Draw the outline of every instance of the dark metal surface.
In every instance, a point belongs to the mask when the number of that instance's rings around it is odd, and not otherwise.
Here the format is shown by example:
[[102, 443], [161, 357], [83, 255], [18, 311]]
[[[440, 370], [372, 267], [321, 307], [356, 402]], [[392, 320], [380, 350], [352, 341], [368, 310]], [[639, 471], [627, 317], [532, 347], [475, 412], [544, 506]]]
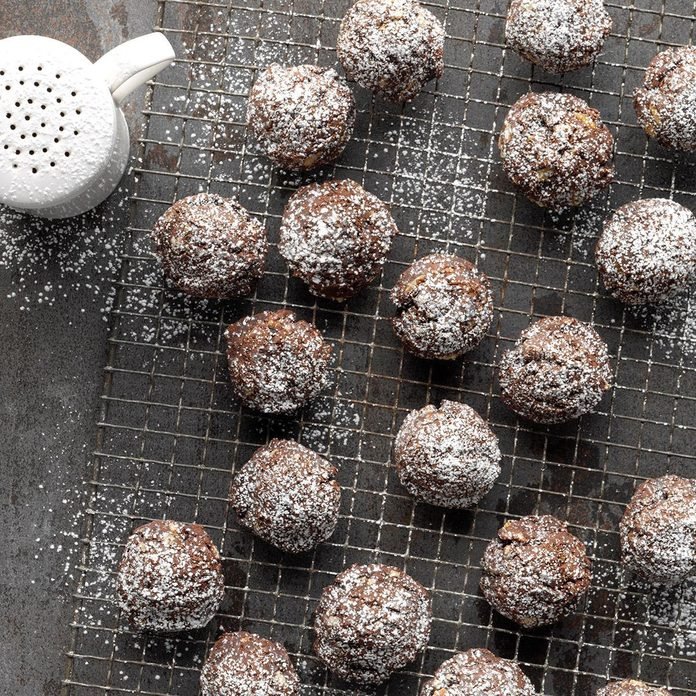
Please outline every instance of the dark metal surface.
[[[0, 377], [0, 585], [0, 624], [4, 633], [0, 653], [0, 693], [21, 696], [52, 696], [59, 693], [69, 639], [76, 563], [92, 445], [95, 435], [94, 418], [101, 393], [108, 327], [103, 316], [118, 268], [127, 217], [128, 180], [99, 210], [66, 223], [44, 223], [0, 209], [0, 343], [2, 350]], [[93, 59], [122, 41], [151, 30], [156, 6], [155, 0], [108, 2], [101, 0], [0, 0], [0, 38], [17, 34], [40, 33], [69, 42]], [[134, 140], [139, 137], [141, 92], [124, 106]]]
[[[165, 287], [150, 252], [147, 230], [173, 200], [202, 189], [235, 196], [267, 222], [274, 243], [283, 206], [299, 181], [274, 170], [247, 141], [244, 125], [245, 98], [258, 70], [272, 61], [334, 64], [336, 30], [350, 0], [162, 0], [158, 19], [182, 59], [158, 79], [150, 96], [142, 172], [132, 209], [132, 242], [124, 256], [111, 337], [80, 588], [75, 598], [74, 636], [65, 691], [70, 694], [197, 694], [199, 666], [219, 628], [251, 630], [284, 642], [293, 655], [307, 694], [354, 692], [331, 679], [311, 653], [311, 617], [321, 589], [347, 564], [377, 560], [402, 567], [433, 591], [433, 637], [426, 653], [378, 693], [416, 695], [418, 680], [455, 651], [478, 645], [519, 660], [542, 693], [563, 696], [592, 694], [610, 678], [632, 676], [670, 686], [675, 696], [696, 695], [696, 587], [693, 581], [672, 589], [653, 588], [624, 574], [618, 562], [617, 523], [637, 481], [669, 471], [694, 476], [696, 355], [693, 308], [687, 295], [659, 310], [626, 310], [598, 288], [592, 250], [601, 221], [615, 206], [638, 197], [669, 196], [696, 209], [696, 161], [649, 145], [635, 122], [630, 97], [651, 57], [665, 45], [694, 42], [694, 5], [690, 0], [636, 0], [631, 4], [608, 3], [616, 27], [597, 66], [553, 81], [502, 48], [506, 0], [437, 0], [427, 3], [448, 26], [446, 76], [404, 109], [387, 106], [358, 90], [359, 116], [354, 141], [331, 175], [355, 178], [391, 204], [401, 231], [381, 281], [344, 306], [315, 301], [287, 272], [273, 245], [267, 273], [253, 300], [226, 304], [192, 302]], [[530, 88], [567, 89], [597, 105], [617, 137], [618, 182], [588, 210], [554, 219], [515, 195], [500, 170], [494, 141], [507, 107]], [[160, 638], [135, 636], [121, 619], [114, 597], [114, 571], [126, 536], [140, 521], [163, 517], [204, 523], [223, 552], [228, 590], [222, 613], [209, 629], [190, 636]], [[566, 517], [586, 543], [594, 563], [594, 584], [579, 612], [551, 629], [528, 633], [492, 613], [477, 591], [482, 550], [506, 518], [535, 512]], [[563, 312], [594, 323], [611, 348], [616, 385], [595, 414], [572, 424], [543, 430], [517, 421], [500, 403], [495, 376], [498, 357], [533, 317]], [[233, 471], [271, 436], [295, 437], [328, 456], [339, 467], [344, 496], [341, 520], [333, 538], [312, 554], [286, 557], [239, 530], [228, 510], [227, 493]], [[318, 403], [293, 419], [268, 419], [242, 410], [233, 402], [227, 382], [223, 335], [225, 325], [249, 312], [289, 305], [318, 325], [335, 344], [335, 381]], [[393, 436], [407, 411], [444, 398], [463, 399], [491, 420], [505, 456], [501, 480], [475, 510], [456, 514], [413, 503], [388, 465]], [[405, 355], [390, 331], [388, 290], [408, 262], [434, 249], [447, 249], [473, 260], [492, 278], [499, 315], [487, 340], [462, 363], [433, 365]]]

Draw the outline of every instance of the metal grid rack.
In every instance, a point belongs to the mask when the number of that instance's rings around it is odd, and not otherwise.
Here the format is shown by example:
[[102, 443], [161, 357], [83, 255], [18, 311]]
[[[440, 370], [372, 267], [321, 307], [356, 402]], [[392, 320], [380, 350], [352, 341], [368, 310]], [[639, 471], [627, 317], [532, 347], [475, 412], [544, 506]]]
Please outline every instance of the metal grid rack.
[[[447, 68], [444, 78], [406, 108], [391, 107], [358, 90], [359, 114], [354, 141], [330, 175], [354, 178], [391, 204], [401, 231], [381, 281], [344, 306], [315, 300], [287, 272], [274, 247], [283, 204], [301, 180], [272, 169], [247, 140], [244, 128], [245, 98], [259, 68], [273, 62], [335, 64], [335, 36], [349, 0], [160, 0], [158, 25], [176, 46], [180, 60], [151, 87], [132, 213], [132, 242], [124, 259], [113, 318], [90, 506], [65, 687], [65, 694], [197, 694], [199, 666], [219, 627], [248, 629], [284, 642], [295, 659], [307, 695], [357, 693], [332, 680], [311, 653], [311, 614], [322, 588], [347, 564], [376, 560], [400, 566], [432, 590], [434, 619], [429, 650], [377, 693], [416, 695], [418, 680], [455, 651], [481, 645], [520, 662], [542, 693], [559, 696], [591, 694], [610, 677], [635, 676], [671, 687], [675, 696], [696, 695], [696, 586], [692, 583], [670, 589], [648, 587], [625, 575], [618, 564], [617, 524], [637, 481], [669, 471], [694, 476], [696, 344], [687, 296], [667, 310], [633, 312], [608, 299], [598, 287], [591, 249], [602, 219], [619, 204], [638, 197], [667, 196], [696, 209], [696, 160], [649, 145], [635, 122], [630, 97], [651, 57], [665, 45], [694, 43], [696, 5], [689, 0], [637, 0], [608, 3], [615, 29], [597, 66], [556, 80], [524, 63], [503, 47], [505, 0], [436, 0], [426, 3], [447, 25]], [[598, 107], [616, 135], [618, 182], [588, 210], [554, 219], [516, 196], [497, 165], [495, 139], [508, 106], [528, 89], [569, 89]], [[228, 592], [221, 614], [209, 629], [190, 636], [159, 638], [133, 635], [120, 617], [113, 597], [114, 571], [125, 537], [138, 522], [163, 517], [202, 522], [223, 551]], [[173, 200], [201, 189], [235, 196], [268, 224], [273, 244], [266, 276], [251, 300], [228, 304], [191, 302], [165, 286], [150, 252], [147, 230]], [[492, 613], [477, 592], [483, 548], [507, 517], [545, 511], [566, 518], [587, 544], [594, 563], [594, 583], [580, 612], [552, 629], [528, 633]], [[543, 429], [516, 420], [500, 403], [494, 374], [497, 358], [534, 316], [565, 313], [593, 322], [611, 347], [616, 384], [597, 414], [566, 426]], [[312, 554], [284, 556], [237, 528], [226, 498], [233, 471], [271, 436], [297, 437], [338, 464], [345, 497], [336, 535]], [[228, 390], [223, 341], [224, 325], [250, 312], [287, 305], [316, 323], [335, 345], [335, 379], [320, 401], [293, 420], [260, 417], [238, 408]], [[492, 421], [505, 456], [501, 479], [477, 509], [457, 514], [414, 503], [399, 486], [388, 464], [393, 435], [408, 411], [443, 398], [463, 399]], [[487, 340], [463, 362], [442, 366], [405, 356], [390, 330], [388, 291], [403, 268], [417, 256], [443, 248], [470, 258], [491, 277], [499, 314]]]

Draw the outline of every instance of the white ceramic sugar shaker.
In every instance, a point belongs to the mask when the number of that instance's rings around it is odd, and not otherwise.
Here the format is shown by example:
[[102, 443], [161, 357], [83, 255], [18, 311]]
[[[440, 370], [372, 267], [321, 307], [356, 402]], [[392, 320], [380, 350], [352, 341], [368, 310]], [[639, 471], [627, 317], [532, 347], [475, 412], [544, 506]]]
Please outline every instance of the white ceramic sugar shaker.
[[46, 37], [29, 35], [11, 37], [0, 41], [0, 202], [12, 208], [45, 218], [61, 218], [77, 215], [98, 205], [115, 189], [127, 166], [130, 146], [128, 127], [119, 105], [126, 96], [172, 62], [175, 56], [172, 46], [162, 33], [153, 33], [122, 44], [93, 64], [81, 53], [65, 43]]

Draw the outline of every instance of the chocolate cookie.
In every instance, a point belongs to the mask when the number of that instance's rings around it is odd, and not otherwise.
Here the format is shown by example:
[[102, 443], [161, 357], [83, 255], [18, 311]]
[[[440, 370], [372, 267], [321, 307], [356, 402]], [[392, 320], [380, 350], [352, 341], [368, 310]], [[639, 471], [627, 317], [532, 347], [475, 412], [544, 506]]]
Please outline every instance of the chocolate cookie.
[[664, 301], [679, 291], [685, 289], [696, 276], [696, 218], [689, 210], [675, 202], [665, 199], [648, 199], [629, 203], [618, 209], [605, 225], [597, 245], [596, 256], [600, 275], [607, 290], [618, 299], [628, 304], [644, 304]]
[[599, 53], [612, 27], [612, 21], [604, 6], [603, 0], [512, 0], [507, 17], [506, 32], [506, 44], [524, 58], [552, 73], [561, 73], [574, 70], [589, 65]]
[[668, 49], [657, 55], [652, 61], [647, 69], [642, 88], [635, 93], [634, 104], [638, 120], [649, 137], [653, 138], [666, 147], [687, 151], [696, 150], [696, 47], [689, 46]]
[[435, 673], [434, 677], [423, 684], [419, 696], [535, 696], [536, 692], [530, 681], [516, 663], [498, 657], [486, 649], [472, 649], [456, 655], [442, 664]]
[[621, 520], [620, 531], [623, 562], [633, 571], [650, 581], [663, 584], [678, 583], [696, 574], [696, 480], [670, 475], [648, 480], [638, 486]]
[[117, 588], [121, 609], [135, 630], [143, 632], [174, 632], [191, 630], [203, 627], [214, 617], [224, 597], [224, 583], [219, 552], [205, 530], [199, 524], [186, 524], [164, 520], [158, 520], [136, 528], [127, 541], [117, 572]]
[[324, 589], [317, 608], [314, 625], [316, 636], [313, 649], [330, 671], [343, 680], [364, 684], [378, 684], [387, 680], [392, 672], [406, 666], [426, 647], [429, 639], [431, 623], [430, 599], [427, 590], [400, 569], [378, 564], [366, 565], [354, 565], [337, 576], [334, 582]]
[[444, 49], [445, 31], [439, 20], [416, 0], [358, 0], [346, 14], [341, 24], [337, 42], [338, 58], [348, 77], [367, 89], [386, 99], [396, 102], [405, 102], [414, 99], [429, 81], [442, 76], [444, 69]]
[[290, 199], [284, 212], [280, 231], [279, 252], [287, 261], [293, 274], [305, 282], [313, 294], [338, 301], [344, 301], [369, 284], [380, 272], [398, 229], [387, 206], [352, 180], [334, 180], [319, 184], [311, 184], [299, 189]]
[[436, 253], [419, 259], [402, 273], [391, 293], [391, 298], [398, 311], [392, 322], [395, 332], [408, 351], [422, 358], [451, 360], [478, 346], [492, 323], [494, 310], [488, 277], [477, 271], [472, 263], [455, 255]]
[[224, 633], [214, 644], [203, 666], [201, 674], [201, 696], [299, 696], [301, 688], [300, 681], [286, 650], [281, 644], [250, 633], [241, 631], [234, 633]]
[[544, 317], [525, 329], [513, 348], [503, 355], [498, 368], [502, 401], [520, 416], [538, 423], [553, 424], [575, 419], [594, 410], [606, 390], [610, 389], [612, 377], [607, 347], [592, 326], [570, 317]]
[[236, 476], [231, 491], [231, 503], [237, 514], [240, 524], [247, 527], [265, 541], [286, 552], [298, 553], [310, 550], [330, 537], [337, 524], [342, 490], [335, 479], [337, 470], [316, 453], [294, 441], [276, 439], [258, 449]]
[[486, 549], [482, 562], [481, 590], [489, 603], [502, 615], [528, 629], [553, 624], [572, 613], [590, 586], [591, 576], [591, 565], [582, 542], [567, 531], [567, 524], [551, 516], [530, 516], [507, 522]]
[[601, 120], [599, 112], [572, 94], [548, 93], [527, 93], [512, 106], [505, 120], [499, 140], [499, 145], [504, 171], [511, 180], [531, 201], [544, 208], [560, 209], [582, 205], [611, 183], [614, 175], [613, 158], [613, 136]]
[[407, 416], [396, 437], [394, 449], [394, 461], [402, 485], [415, 497], [431, 504], [451, 508], [467, 508], [477, 503], [492, 487], [500, 472], [501, 453], [496, 435], [479, 415], [467, 405], [445, 400], [439, 408], [429, 405], [418, 411], [413, 411]]
[[286, 67], [273, 63], [260, 74], [249, 95], [247, 111], [247, 124], [263, 153], [282, 168], [292, 171], [308, 171], [333, 162], [342, 154], [352, 134], [356, 112], [353, 94], [346, 82], [334, 70], [308, 65]]
[[157, 221], [152, 232], [157, 254], [165, 274], [179, 289], [197, 297], [215, 299], [229, 299], [251, 294], [262, 274], [267, 252], [266, 229], [236, 201], [213, 194], [201, 193], [177, 201]]
[[228, 345], [228, 362], [233, 391], [239, 400], [249, 408], [268, 414], [289, 414], [304, 406], [317, 396], [326, 383], [332, 349], [313, 325], [298, 319], [291, 310], [277, 310], [246, 317], [228, 327], [226, 334]]
[[635, 680], [625, 680], [611, 683], [597, 691], [596, 696], [669, 696], [669, 692], [666, 688], [652, 687], [642, 682]]

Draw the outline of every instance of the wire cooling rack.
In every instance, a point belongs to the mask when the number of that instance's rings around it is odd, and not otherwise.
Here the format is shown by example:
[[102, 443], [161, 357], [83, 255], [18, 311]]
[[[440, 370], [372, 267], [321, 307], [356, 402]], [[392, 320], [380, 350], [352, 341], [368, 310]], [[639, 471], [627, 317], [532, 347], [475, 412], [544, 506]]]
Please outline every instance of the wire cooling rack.
[[[300, 283], [289, 277], [275, 247], [280, 213], [300, 180], [274, 170], [247, 139], [244, 127], [245, 99], [259, 69], [272, 62], [335, 64], [334, 39], [350, 0], [166, 0], [159, 3], [158, 26], [178, 48], [179, 62], [161, 75], [150, 90], [132, 218], [132, 238], [117, 289], [84, 550], [65, 684], [65, 694], [197, 694], [200, 665], [219, 628], [244, 628], [284, 642], [294, 658], [307, 694], [360, 693], [332, 680], [311, 653], [311, 617], [322, 587], [351, 562], [380, 561], [402, 567], [432, 591], [434, 620], [429, 650], [377, 693], [415, 696], [419, 680], [456, 651], [480, 645], [519, 661], [542, 693], [558, 696], [593, 694], [607, 679], [631, 676], [671, 687], [674, 695], [696, 694], [696, 584], [654, 589], [625, 575], [618, 564], [617, 526], [624, 506], [640, 479], [669, 472], [695, 476], [696, 315], [687, 296], [660, 310], [627, 310], [601, 293], [593, 264], [593, 245], [602, 220], [616, 206], [639, 197], [666, 196], [696, 209], [696, 160], [649, 145], [635, 121], [630, 98], [653, 54], [667, 45], [693, 43], [696, 6], [689, 0], [645, 0], [609, 5], [615, 29], [597, 66], [556, 80], [525, 63], [503, 47], [505, 0], [436, 0], [427, 4], [447, 25], [446, 75], [409, 106], [394, 108], [358, 90], [359, 113], [354, 140], [336, 168], [318, 175], [354, 178], [391, 204], [401, 231], [381, 281], [344, 306], [313, 300]], [[617, 184], [576, 216], [551, 217], [517, 196], [501, 174], [494, 140], [508, 106], [529, 89], [570, 90], [597, 106], [616, 135]], [[161, 517], [204, 523], [223, 553], [228, 597], [212, 626], [187, 637], [144, 637], [133, 634], [119, 615], [114, 598], [114, 572], [125, 538], [137, 523]], [[147, 231], [173, 200], [201, 190], [233, 195], [268, 224], [273, 244], [268, 270], [253, 299], [237, 303], [194, 303], [167, 287], [151, 254]], [[501, 353], [533, 318], [558, 312], [594, 322], [613, 352], [615, 386], [596, 414], [577, 423], [546, 429], [519, 422], [500, 405], [494, 367]], [[507, 517], [550, 512], [566, 519], [587, 544], [594, 563], [594, 584], [579, 612], [554, 628], [529, 633], [492, 613], [477, 591], [483, 548]], [[344, 493], [341, 519], [334, 537], [314, 553], [293, 557], [281, 554], [237, 528], [226, 499], [231, 477], [257, 447], [273, 436], [294, 437], [328, 456], [339, 468]], [[288, 305], [318, 325], [335, 346], [334, 382], [318, 402], [295, 419], [267, 419], [240, 409], [231, 398], [226, 372], [223, 332], [226, 324], [252, 311]], [[489, 419], [499, 436], [505, 460], [499, 482], [474, 511], [448, 512], [412, 502], [388, 465], [393, 436], [408, 411], [445, 398], [465, 400]], [[470, 258], [491, 277], [499, 314], [487, 340], [462, 363], [425, 363], [404, 354], [390, 330], [388, 291], [403, 268], [416, 257], [443, 248]]]

